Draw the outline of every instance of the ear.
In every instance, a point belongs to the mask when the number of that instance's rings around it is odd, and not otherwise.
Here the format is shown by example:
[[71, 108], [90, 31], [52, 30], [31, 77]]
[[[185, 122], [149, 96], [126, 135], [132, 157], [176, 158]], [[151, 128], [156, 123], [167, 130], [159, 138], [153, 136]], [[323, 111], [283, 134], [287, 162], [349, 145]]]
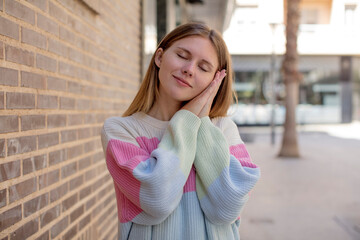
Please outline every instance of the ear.
[[155, 64], [160, 68], [161, 63], [162, 61], [162, 57], [164, 52], [162, 48], [158, 48], [155, 54]]

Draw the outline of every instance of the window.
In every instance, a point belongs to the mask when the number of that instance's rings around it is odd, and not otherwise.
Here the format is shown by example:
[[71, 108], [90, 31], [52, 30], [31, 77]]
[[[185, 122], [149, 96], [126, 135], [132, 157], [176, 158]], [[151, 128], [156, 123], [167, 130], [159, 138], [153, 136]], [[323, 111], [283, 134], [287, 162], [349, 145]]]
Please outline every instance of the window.
[[345, 25], [353, 25], [355, 21], [354, 22], [355, 18], [355, 10], [357, 6], [354, 4], [348, 4], [344, 6], [346, 7], [345, 8], [344, 21]]

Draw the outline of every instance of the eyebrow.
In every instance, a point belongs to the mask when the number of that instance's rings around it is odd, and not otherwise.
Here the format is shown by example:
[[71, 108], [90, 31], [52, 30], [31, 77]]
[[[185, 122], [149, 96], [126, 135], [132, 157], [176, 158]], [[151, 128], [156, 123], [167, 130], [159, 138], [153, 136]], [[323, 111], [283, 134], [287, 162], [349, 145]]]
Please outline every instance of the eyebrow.
[[[192, 55], [192, 53], [188, 50], [182, 47], [177, 47], [177, 48], [182, 50], [186, 52], [188, 54]], [[202, 61], [209, 65], [211, 68], [214, 68], [213, 64], [212, 64], [208, 61], [204, 59], [202, 59]]]

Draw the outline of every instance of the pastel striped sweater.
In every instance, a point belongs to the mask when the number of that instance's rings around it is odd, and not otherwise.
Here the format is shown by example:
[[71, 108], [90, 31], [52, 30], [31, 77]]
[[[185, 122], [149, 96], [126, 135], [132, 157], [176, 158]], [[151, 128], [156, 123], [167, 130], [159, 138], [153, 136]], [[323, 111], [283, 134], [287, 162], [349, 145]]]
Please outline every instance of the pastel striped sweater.
[[119, 225], [119, 239], [148, 240], [146, 239], [167, 240], [240, 239], [239, 233], [240, 215], [241, 210], [248, 198], [248, 193], [254, 186], [260, 175], [260, 170], [255, 164], [251, 163], [249, 155], [239, 135], [236, 126], [228, 117], [211, 119], [207, 117], [201, 118], [186, 110], [179, 110], [170, 121], [161, 121], [140, 112], [128, 117], [113, 117], [106, 120], [103, 127], [102, 136], [102, 141], [108, 169], [113, 178], [117, 202]]

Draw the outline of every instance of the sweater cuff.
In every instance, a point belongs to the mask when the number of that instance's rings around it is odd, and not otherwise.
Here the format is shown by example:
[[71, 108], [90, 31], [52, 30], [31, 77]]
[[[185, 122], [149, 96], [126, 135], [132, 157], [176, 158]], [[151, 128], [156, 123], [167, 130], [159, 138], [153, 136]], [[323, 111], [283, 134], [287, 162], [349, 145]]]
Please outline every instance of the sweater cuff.
[[180, 167], [184, 173], [188, 174], [189, 173], [195, 157], [198, 130], [201, 123], [200, 119], [196, 115], [189, 111], [185, 110], [181, 110], [176, 112], [170, 121], [167, 130], [166, 130], [162, 139], [158, 146], [163, 149], [167, 151], [172, 152], [180, 159]]

